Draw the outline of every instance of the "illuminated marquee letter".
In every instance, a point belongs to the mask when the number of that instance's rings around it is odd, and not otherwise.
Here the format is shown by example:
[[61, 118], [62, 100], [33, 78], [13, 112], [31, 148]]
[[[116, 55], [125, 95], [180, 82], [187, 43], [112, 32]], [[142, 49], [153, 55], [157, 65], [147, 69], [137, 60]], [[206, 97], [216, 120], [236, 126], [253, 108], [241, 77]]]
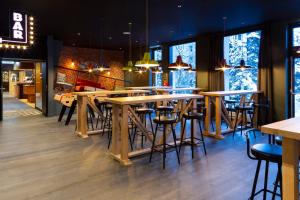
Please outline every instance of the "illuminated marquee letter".
[[23, 21], [23, 17], [22, 14], [18, 13], [15, 13], [14, 11], [13, 16], [13, 21], [15, 22], [13, 28], [13, 38], [16, 39], [24, 39], [23, 34], [23, 28], [21, 22]]
[[13, 20], [17, 22], [19, 22], [23, 21], [23, 19], [22, 14], [18, 13], [15, 13], [14, 11], [13, 16]]
[[16, 22], [13, 27], [14, 30], [23, 30], [23, 28], [20, 22]]
[[14, 30], [13, 33], [13, 37], [16, 39], [23, 39], [23, 32], [19, 30]]

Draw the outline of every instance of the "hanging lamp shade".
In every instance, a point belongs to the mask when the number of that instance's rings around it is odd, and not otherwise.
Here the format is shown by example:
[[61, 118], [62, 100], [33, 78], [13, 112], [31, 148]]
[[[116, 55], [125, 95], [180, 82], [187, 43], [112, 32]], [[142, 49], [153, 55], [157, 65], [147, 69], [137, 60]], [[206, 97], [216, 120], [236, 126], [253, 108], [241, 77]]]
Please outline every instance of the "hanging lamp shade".
[[103, 64], [101, 65], [100, 65], [95, 68], [94, 67], [94, 71], [101, 71], [99, 72], [108, 71], [112, 69], [107, 65]]
[[295, 50], [296, 54], [300, 54], [300, 47], [297, 47]]
[[130, 71], [128, 72], [136, 71], [136, 67], [134, 66], [132, 61], [128, 61], [127, 66], [125, 66], [121, 69], [124, 71]]
[[232, 68], [229, 64], [228, 66], [226, 59], [223, 59], [219, 62], [218, 67], [215, 68], [215, 70], [224, 71], [229, 69], [233, 69]]
[[135, 68], [135, 70], [134, 71], [140, 74], [142, 74], [146, 72], [145, 68], [138, 67], [140, 68]]
[[193, 70], [191, 66], [187, 71], [190, 73], [195, 72], [194, 68]]
[[156, 74], [160, 74], [164, 72], [158, 67], [156, 68], [153, 70], [152, 69], [152, 73]]
[[244, 59], [243, 58], [240, 62], [240, 65], [233, 68], [238, 69], [244, 70], [247, 69], [251, 69], [254, 67], [248, 66], [247, 66]]
[[155, 60], [151, 60], [150, 56], [150, 52], [145, 52], [142, 60], [137, 61], [135, 65], [137, 67], [143, 67], [147, 69], [151, 68], [152, 67], [158, 67], [159, 65], [160, 64], [156, 61]]
[[188, 69], [193, 67], [189, 64], [183, 62], [181, 55], [178, 55], [176, 59], [176, 62], [175, 63], [171, 63], [168, 68], [171, 69], [179, 69], [177, 70], [184, 69]]

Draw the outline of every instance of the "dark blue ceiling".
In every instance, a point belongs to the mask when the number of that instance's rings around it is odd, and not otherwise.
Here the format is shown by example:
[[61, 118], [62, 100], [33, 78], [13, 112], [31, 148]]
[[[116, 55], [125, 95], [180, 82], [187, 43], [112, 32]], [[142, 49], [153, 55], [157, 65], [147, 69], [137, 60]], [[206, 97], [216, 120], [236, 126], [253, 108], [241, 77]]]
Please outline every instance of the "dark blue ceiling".
[[[100, 27], [103, 27], [103, 47], [114, 48], [126, 47], [128, 43], [128, 36], [121, 34], [128, 29], [128, 22], [133, 22], [133, 41], [135, 44], [144, 43], [145, 39], [145, 0], [39, 0], [0, 0], [0, 35], [6, 33], [7, 25], [7, 17], [9, 10], [17, 10], [29, 12], [36, 16], [38, 26], [37, 29], [40, 36], [52, 34], [58, 39], [63, 40], [66, 45], [97, 47], [101, 46], [101, 34]], [[274, 20], [282, 20], [296, 18], [300, 18], [300, 0], [191, 0], [149, 0], [150, 4], [150, 42], [152, 46], [164, 42], [179, 40], [194, 36], [201, 33], [219, 31], [223, 31], [223, 24], [222, 17], [227, 16], [227, 29], [233, 29], [260, 24], [267, 21]], [[178, 5], [183, 5], [179, 9]]]

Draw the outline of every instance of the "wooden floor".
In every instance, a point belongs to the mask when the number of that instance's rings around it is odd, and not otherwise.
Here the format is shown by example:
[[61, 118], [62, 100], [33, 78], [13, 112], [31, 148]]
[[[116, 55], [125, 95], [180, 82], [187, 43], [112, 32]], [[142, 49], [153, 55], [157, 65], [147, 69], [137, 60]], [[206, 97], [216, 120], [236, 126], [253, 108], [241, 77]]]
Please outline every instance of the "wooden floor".
[[[155, 154], [152, 163], [148, 163], [149, 156], [134, 159], [134, 165], [130, 167], [123, 167], [109, 157], [107, 151], [107, 137], [98, 135], [93, 136], [85, 140], [79, 138], [73, 134], [74, 128], [74, 121], [69, 127], [57, 122], [57, 118], [47, 118], [40, 116], [10, 119], [0, 123], [0, 200], [36, 199], [40, 200], [45, 199], [65, 200], [69, 199], [132, 200], [152, 199], [161, 200], [179, 199], [188, 200], [239, 200], [248, 199], [252, 185], [256, 162], [249, 159], [246, 154], [246, 144], [244, 138], [239, 135], [234, 139], [229, 134], [224, 141], [218, 141], [211, 139], [206, 139], [208, 155], [205, 157], [202, 149], [198, 149], [196, 158], [192, 160], [188, 147], [181, 152], [181, 165], [177, 166], [175, 152], [168, 154], [167, 159], [166, 170], [162, 170], [162, 160], [161, 155]], [[275, 166], [272, 166], [271, 173], [272, 178], [269, 182], [271, 187], [274, 179]], [[259, 137], [256, 141], [265, 141], [268, 137]], [[261, 175], [259, 186], [260, 188], [263, 177]], [[255, 199], [262, 199], [260, 195]]]

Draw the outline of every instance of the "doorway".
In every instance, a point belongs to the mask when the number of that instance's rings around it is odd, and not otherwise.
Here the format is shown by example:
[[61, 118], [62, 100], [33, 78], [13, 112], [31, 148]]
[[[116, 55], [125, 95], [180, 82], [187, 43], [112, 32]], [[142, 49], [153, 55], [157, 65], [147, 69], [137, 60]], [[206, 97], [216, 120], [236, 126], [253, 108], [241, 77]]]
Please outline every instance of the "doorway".
[[42, 96], [43, 92], [43, 67], [46, 67], [45, 63], [41, 61], [31, 60], [4, 59], [3, 59], [2, 58], [1, 65], [2, 65], [1, 69], [2, 101], [3, 106], [2, 109], [2, 119], [8, 119], [20, 117], [25, 117], [37, 115], [41, 115], [43, 110], [43, 100]]

